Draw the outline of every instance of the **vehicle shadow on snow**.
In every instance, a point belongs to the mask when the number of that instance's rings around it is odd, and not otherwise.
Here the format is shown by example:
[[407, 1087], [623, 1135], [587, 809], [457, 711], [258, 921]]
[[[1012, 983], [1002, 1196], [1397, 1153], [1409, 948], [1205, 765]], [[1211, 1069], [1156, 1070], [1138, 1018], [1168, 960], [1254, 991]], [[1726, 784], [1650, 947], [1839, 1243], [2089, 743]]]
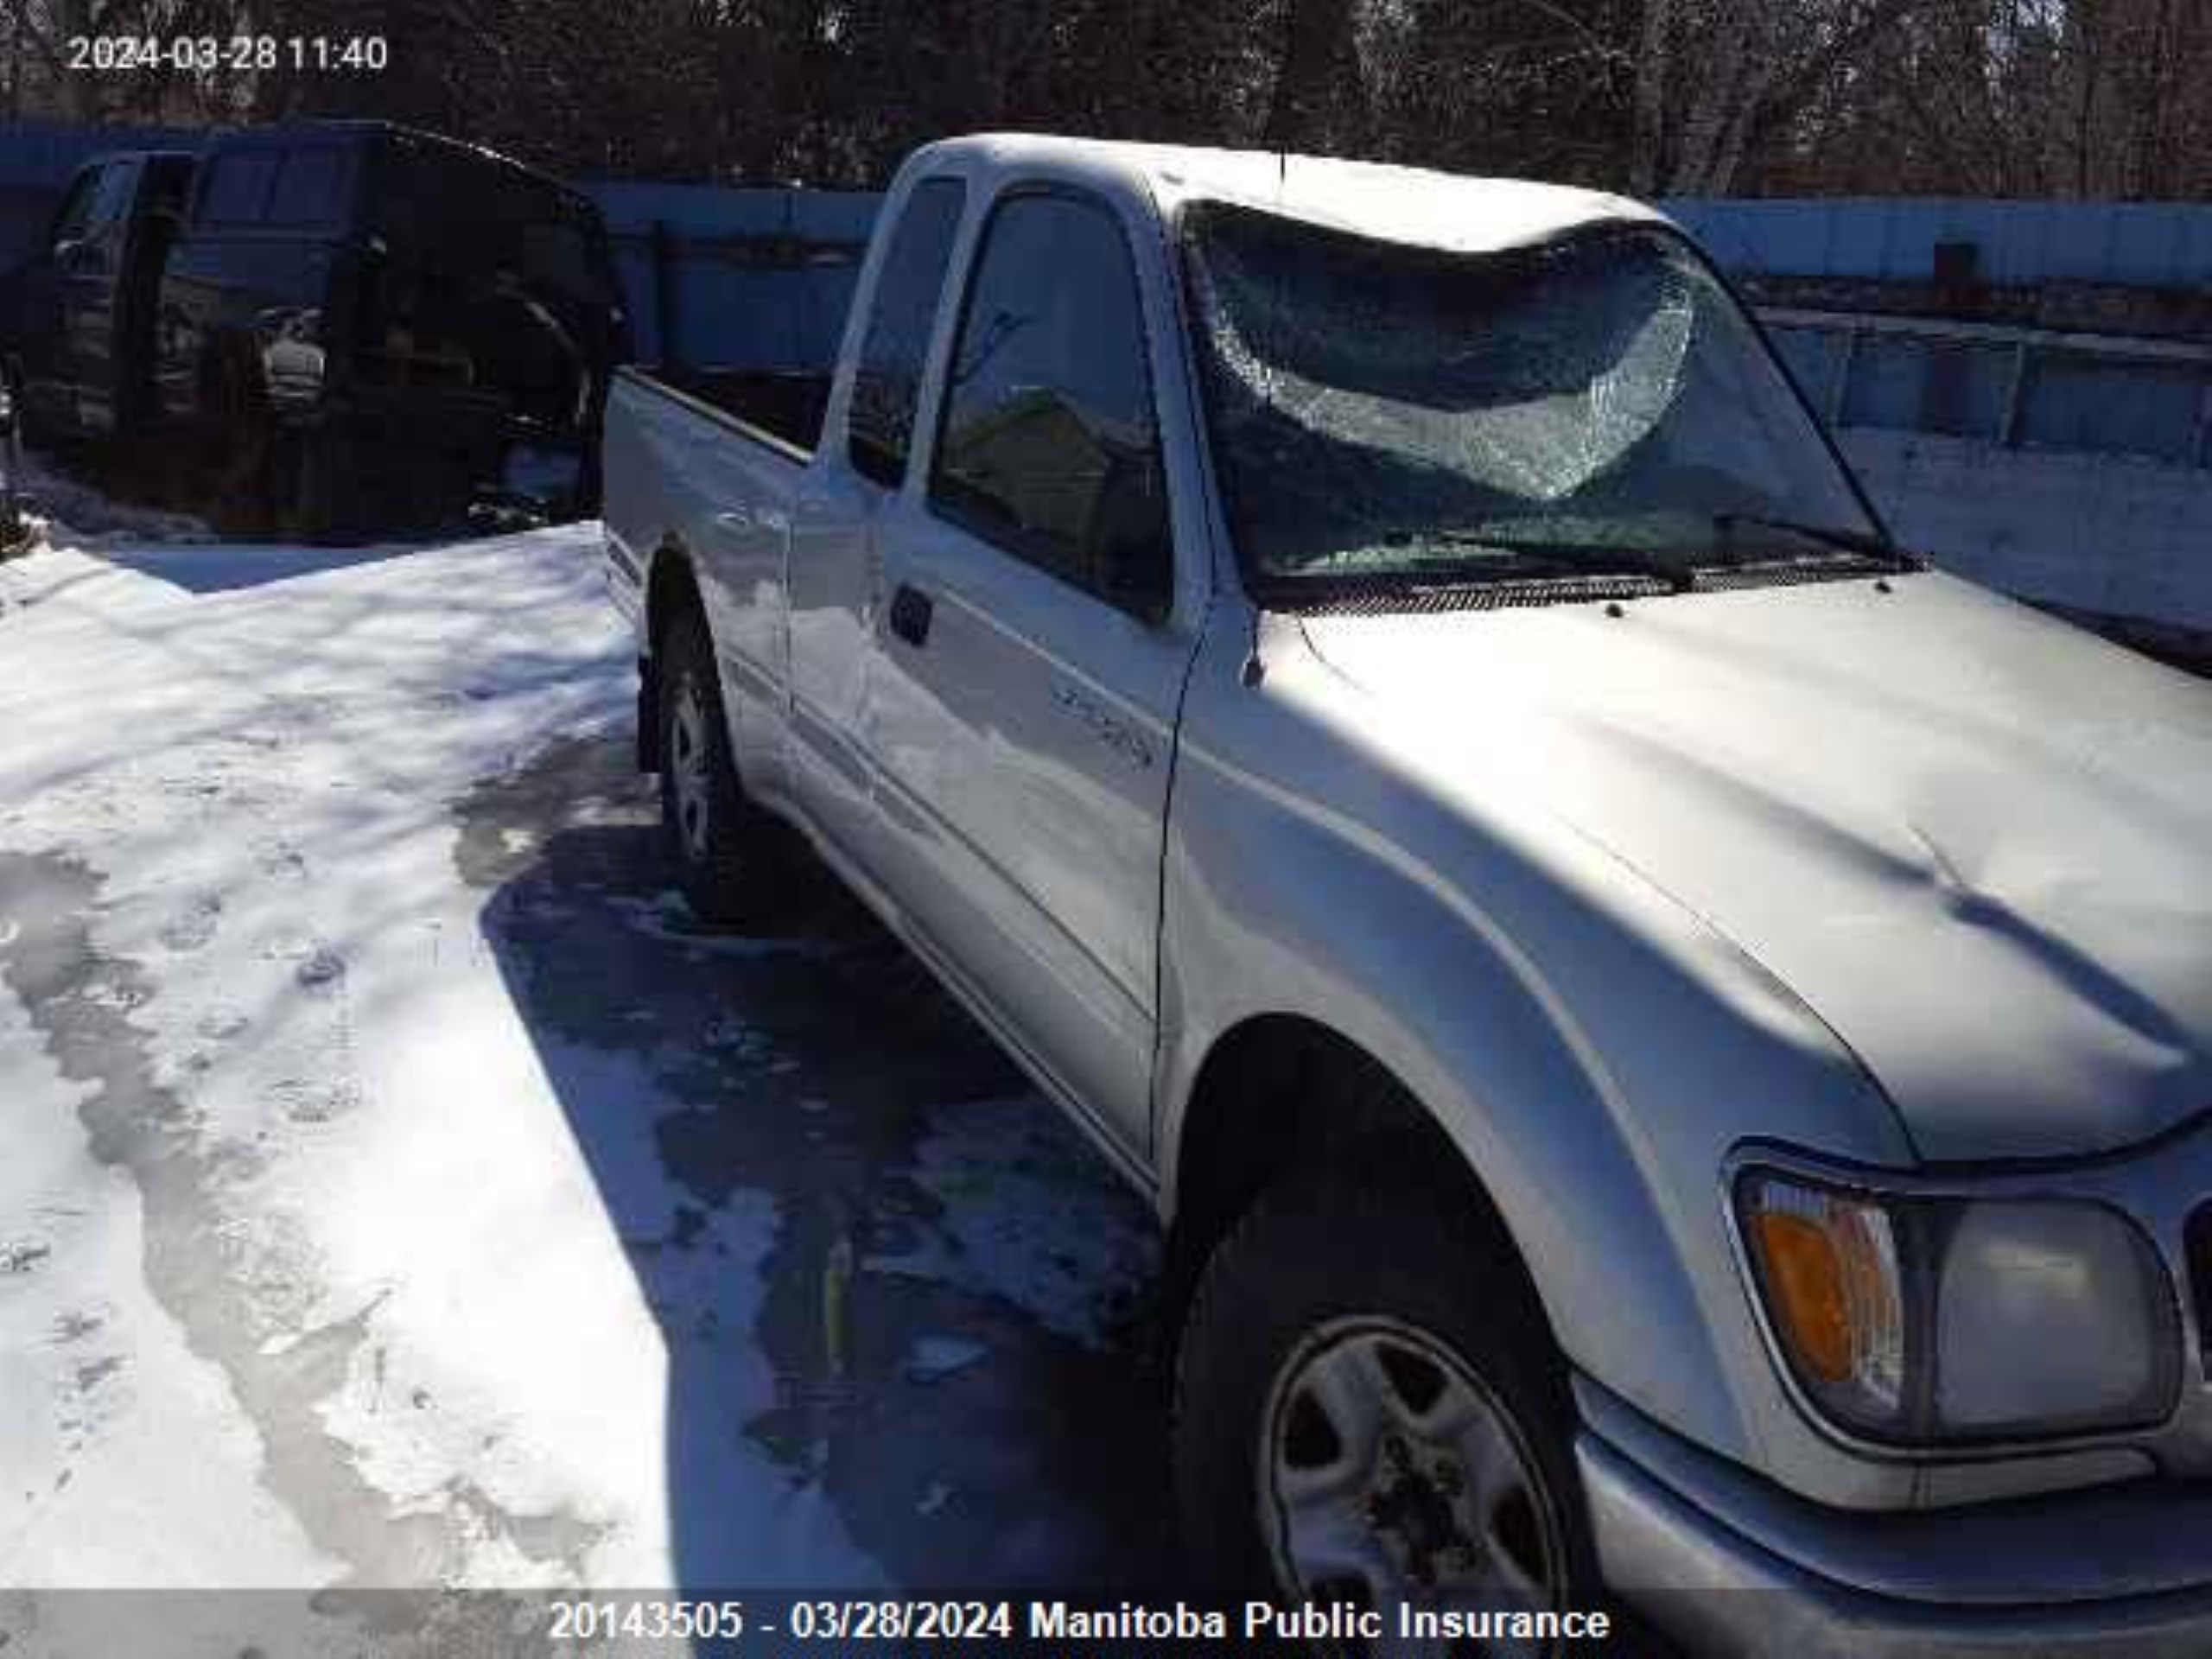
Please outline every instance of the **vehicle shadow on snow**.
[[228, 543], [208, 546], [181, 542], [108, 542], [99, 548], [103, 560], [200, 596], [235, 592], [386, 561], [419, 551], [417, 544], [396, 543], [348, 547], [303, 546], [282, 543]]
[[[481, 925], [668, 1348], [667, 1480], [677, 1588], [829, 1587], [838, 1551], [807, 1535], [840, 1534], [910, 1591], [1058, 1592], [1098, 1599], [1173, 1586], [1162, 1384], [1144, 1317], [1155, 1260], [1147, 1214], [910, 957], [819, 872], [796, 882], [782, 938], [744, 939], [696, 932], [668, 889], [655, 802], [619, 740], [565, 741], [458, 804], [463, 875], [492, 892]], [[769, 1497], [729, 1490], [747, 1466], [768, 1471]]]

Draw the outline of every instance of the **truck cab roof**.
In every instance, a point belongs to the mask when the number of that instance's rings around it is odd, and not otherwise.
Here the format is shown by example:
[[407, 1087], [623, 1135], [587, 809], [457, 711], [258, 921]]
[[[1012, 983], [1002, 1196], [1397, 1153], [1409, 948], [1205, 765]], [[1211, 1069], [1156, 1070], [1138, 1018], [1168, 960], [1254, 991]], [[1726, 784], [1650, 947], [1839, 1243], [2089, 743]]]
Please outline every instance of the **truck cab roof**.
[[1168, 213], [1193, 200], [1233, 202], [1363, 236], [1457, 252], [1487, 252], [1541, 242], [1572, 230], [1609, 222], [1665, 224], [1665, 217], [1642, 203], [1606, 193], [1514, 179], [1468, 177], [1412, 168], [1276, 151], [1157, 145], [1016, 132], [970, 135], [927, 145], [916, 152], [904, 170], [917, 175], [954, 170], [993, 185], [1039, 175], [1090, 187], [1109, 196], [1127, 191], [1147, 195]]

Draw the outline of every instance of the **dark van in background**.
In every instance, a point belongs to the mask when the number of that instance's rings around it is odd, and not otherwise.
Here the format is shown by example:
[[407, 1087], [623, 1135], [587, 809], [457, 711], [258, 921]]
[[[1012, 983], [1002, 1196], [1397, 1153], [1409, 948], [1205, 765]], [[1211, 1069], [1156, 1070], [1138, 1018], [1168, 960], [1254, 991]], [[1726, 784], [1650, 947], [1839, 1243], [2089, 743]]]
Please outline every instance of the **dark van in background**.
[[384, 123], [314, 123], [246, 130], [219, 138], [198, 158], [148, 152], [111, 156], [82, 168], [57, 213], [47, 256], [16, 278], [18, 377], [31, 440], [118, 441], [234, 531], [342, 538], [447, 529], [484, 502], [527, 503], [552, 514], [591, 511], [597, 500], [597, 430], [611, 368], [629, 355], [628, 330], [597, 208], [578, 192], [491, 152]]

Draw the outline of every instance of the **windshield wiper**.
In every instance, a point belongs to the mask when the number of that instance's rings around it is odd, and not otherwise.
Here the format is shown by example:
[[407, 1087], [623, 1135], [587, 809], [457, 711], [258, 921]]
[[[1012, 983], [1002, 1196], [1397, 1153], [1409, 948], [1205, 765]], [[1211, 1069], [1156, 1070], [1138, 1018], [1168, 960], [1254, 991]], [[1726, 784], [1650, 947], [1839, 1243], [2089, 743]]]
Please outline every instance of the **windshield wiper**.
[[1712, 521], [1724, 537], [1732, 540], [1738, 528], [1764, 529], [1796, 537], [1841, 552], [1882, 562], [1894, 568], [1910, 569], [1914, 562], [1890, 542], [1880, 537], [1780, 517], [1746, 513], [1720, 512], [1712, 514]]

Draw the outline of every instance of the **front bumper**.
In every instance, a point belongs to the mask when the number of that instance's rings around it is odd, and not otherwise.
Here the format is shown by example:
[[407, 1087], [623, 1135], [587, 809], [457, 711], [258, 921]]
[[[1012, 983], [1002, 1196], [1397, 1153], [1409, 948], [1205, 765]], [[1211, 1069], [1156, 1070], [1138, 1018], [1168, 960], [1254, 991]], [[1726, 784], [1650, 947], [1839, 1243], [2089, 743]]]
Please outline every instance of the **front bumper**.
[[2212, 1654], [2212, 1483], [2145, 1480], [2060, 1495], [1900, 1514], [1859, 1514], [1811, 1504], [1730, 1464], [1667, 1437], [1656, 1459], [1653, 1439], [1638, 1434], [1640, 1456], [1589, 1427], [1576, 1443], [1600, 1567], [1609, 1586], [1653, 1626], [1699, 1659], [1785, 1654], [1795, 1659], [1923, 1659], [1963, 1654], [2170, 1659]]

